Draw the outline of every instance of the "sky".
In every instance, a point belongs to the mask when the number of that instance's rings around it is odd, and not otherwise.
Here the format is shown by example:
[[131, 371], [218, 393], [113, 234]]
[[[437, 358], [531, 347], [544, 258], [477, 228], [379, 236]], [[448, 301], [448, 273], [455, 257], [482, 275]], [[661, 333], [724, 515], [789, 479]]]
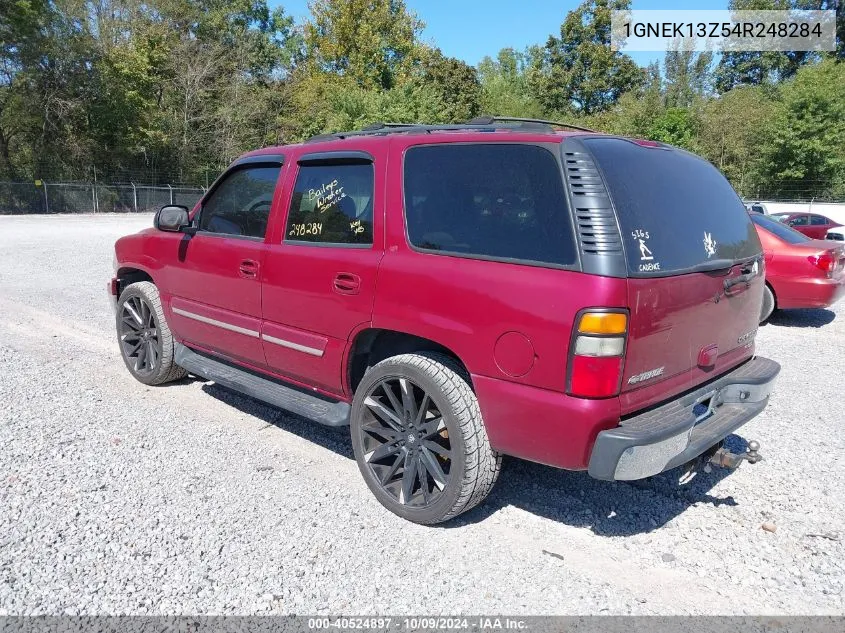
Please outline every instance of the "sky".
[[[471, 65], [476, 65], [486, 55], [494, 56], [501, 48], [510, 47], [520, 50], [531, 44], [544, 44], [550, 34], [559, 35], [559, 28], [567, 12], [577, 7], [581, 0], [406, 0], [407, 4], [426, 24], [422, 39], [439, 47], [445, 55], [458, 58]], [[306, 0], [270, 0], [270, 5], [281, 6], [301, 24], [309, 15]], [[634, 0], [631, 8], [640, 10], [680, 8], [675, 0]], [[684, 5], [684, 9], [727, 9], [728, 0], [695, 0]], [[629, 54], [642, 67], [654, 60], [662, 60], [664, 54], [656, 52], [638, 52]]]

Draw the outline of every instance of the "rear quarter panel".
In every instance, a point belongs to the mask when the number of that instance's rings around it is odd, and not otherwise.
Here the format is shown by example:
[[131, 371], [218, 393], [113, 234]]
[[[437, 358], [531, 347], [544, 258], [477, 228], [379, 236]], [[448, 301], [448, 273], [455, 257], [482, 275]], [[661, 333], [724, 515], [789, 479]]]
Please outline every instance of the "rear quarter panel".
[[[625, 307], [627, 297], [626, 280], [585, 274], [568, 270], [414, 251], [407, 240], [403, 204], [403, 162], [405, 152], [410, 146], [438, 141], [401, 138], [392, 139], [388, 178], [386, 238], [386, 253], [380, 265], [373, 326], [406, 332], [434, 340], [457, 353], [472, 373], [558, 391], [565, 390], [567, 357], [572, 324], [578, 310], [589, 306]], [[523, 367], [516, 359], [531, 355]], [[519, 333], [520, 337], [501, 338], [510, 333]]]
[[569, 469], [585, 469], [591, 445], [599, 431], [617, 425], [619, 418], [619, 399], [587, 400], [565, 395], [568, 350], [573, 323], [577, 312], [585, 307], [626, 307], [627, 280], [557, 269], [413, 251], [406, 238], [402, 193], [402, 155], [411, 142], [397, 137], [390, 156], [387, 199], [386, 252], [380, 266], [372, 327], [404, 332], [433, 340], [454, 352], [470, 370], [491, 443], [497, 451]]

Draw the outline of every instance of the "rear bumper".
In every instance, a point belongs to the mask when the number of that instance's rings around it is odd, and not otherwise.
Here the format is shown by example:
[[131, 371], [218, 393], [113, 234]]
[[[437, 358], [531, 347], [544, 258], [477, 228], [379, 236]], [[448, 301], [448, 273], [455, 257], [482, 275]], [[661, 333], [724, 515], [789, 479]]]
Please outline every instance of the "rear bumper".
[[624, 419], [618, 427], [600, 432], [597, 437], [589, 461], [588, 471], [591, 476], [605, 480], [631, 480], [645, 478], [681, 465], [701, 454], [757, 415], [765, 408], [780, 368], [779, 364], [769, 359], [757, 357], [710, 383], [687, 393], [675, 400], [644, 413]]
[[776, 294], [778, 307], [783, 309], [802, 308], [825, 308], [835, 303], [845, 295], [845, 277], [836, 280], [830, 279], [804, 278], [771, 279]]

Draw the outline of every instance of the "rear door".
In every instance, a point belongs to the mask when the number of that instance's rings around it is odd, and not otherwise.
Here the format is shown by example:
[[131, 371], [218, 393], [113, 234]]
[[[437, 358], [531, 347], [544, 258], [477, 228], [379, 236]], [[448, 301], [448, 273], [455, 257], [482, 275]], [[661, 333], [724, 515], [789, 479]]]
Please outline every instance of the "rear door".
[[833, 227], [832, 225], [826, 217], [818, 215], [810, 214], [810, 220], [809, 231], [807, 235], [815, 239], [824, 239], [828, 229]]
[[343, 359], [348, 339], [356, 329], [371, 321], [378, 267], [383, 253], [383, 214], [384, 168], [380, 153], [387, 144], [372, 147], [372, 154], [361, 151], [304, 153], [289, 167], [285, 197], [287, 214], [283, 227], [268, 246], [263, 272], [263, 304], [262, 341], [269, 368], [291, 379], [336, 395], [343, 395]]
[[753, 342], [759, 319], [764, 280], [761, 244], [745, 207], [726, 179], [711, 164], [682, 150], [622, 139], [596, 138], [584, 140], [600, 168], [615, 208], [622, 234], [628, 271], [628, 299], [631, 317], [621, 400], [624, 412], [633, 411], [690, 388], [732, 368], [753, 354]]

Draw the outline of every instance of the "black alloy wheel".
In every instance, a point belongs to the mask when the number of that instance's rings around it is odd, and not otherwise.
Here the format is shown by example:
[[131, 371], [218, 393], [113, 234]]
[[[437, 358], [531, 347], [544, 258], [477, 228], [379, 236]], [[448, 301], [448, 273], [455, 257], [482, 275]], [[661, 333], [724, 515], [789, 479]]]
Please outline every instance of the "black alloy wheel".
[[390, 376], [378, 381], [363, 398], [364, 418], [359, 428], [364, 460], [381, 489], [401, 505], [412, 508], [425, 508], [437, 502], [450, 482], [452, 475], [452, 449], [446, 424], [439, 408], [432, 396], [408, 378]]
[[162, 345], [159, 334], [159, 330], [155, 315], [148, 302], [142, 296], [131, 296], [122, 304], [119, 324], [119, 336], [122, 353], [127, 364], [139, 376], [145, 376], [154, 374], [160, 365], [162, 353]]

